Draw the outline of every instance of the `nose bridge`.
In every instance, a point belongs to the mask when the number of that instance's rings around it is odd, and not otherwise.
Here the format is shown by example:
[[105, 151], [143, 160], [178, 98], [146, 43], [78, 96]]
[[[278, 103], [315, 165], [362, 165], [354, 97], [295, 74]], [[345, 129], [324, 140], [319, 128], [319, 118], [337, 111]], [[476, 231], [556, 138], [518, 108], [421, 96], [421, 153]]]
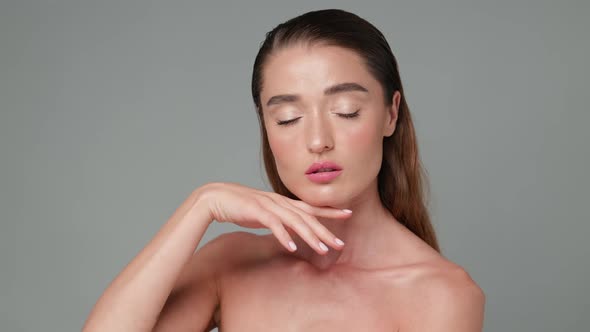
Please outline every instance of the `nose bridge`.
[[306, 141], [308, 148], [311, 152], [321, 152], [326, 149], [331, 149], [333, 146], [333, 138], [331, 125], [327, 118], [327, 114], [319, 110], [318, 111], [312, 112], [308, 118], [306, 129]]

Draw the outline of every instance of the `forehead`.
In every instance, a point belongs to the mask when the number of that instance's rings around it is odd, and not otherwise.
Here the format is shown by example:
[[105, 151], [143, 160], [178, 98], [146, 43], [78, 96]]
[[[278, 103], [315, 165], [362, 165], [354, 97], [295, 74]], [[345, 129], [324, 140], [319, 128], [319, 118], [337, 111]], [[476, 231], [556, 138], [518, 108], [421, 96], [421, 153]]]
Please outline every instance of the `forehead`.
[[300, 95], [304, 98], [322, 98], [324, 89], [335, 84], [347, 82], [355, 82], [369, 89], [369, 94], [377, 94], [379, 85], [369, 72], [362, 58], [354, 51], [336, 46], [318, 45], [310, 46], [296, 45], [275, 51], [269, 58], [263, 69], [263, 85], [261, 93], [261, 101], [263, 106], [271, 96], [281, 94], [295, 94]]

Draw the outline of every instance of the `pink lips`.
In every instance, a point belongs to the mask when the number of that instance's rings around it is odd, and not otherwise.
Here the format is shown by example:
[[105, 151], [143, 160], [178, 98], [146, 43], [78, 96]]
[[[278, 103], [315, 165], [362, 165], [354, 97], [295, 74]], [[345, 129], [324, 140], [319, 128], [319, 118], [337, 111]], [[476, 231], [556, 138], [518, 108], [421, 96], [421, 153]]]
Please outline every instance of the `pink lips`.
[[335, 170], [342, 170], [342, 169], [338, 164], [328, 161], [324, 161], [326, 162], [318, 162], [314, 163], [310, 166], [306, 172], [306, 174], [313, 173], [323, 168], [329, 168]]
[[[342, 173], [342, 168], [338, 165], [332, 162], [326, 161], [327, 162], [314, 163], [310, 166], [306, 172], [306, 176], [312, 181], [316, 183], [325, 183], [329, 182], [335, 178]], [[321, 169], [331, 169], [331, 171], [318, 171]]]

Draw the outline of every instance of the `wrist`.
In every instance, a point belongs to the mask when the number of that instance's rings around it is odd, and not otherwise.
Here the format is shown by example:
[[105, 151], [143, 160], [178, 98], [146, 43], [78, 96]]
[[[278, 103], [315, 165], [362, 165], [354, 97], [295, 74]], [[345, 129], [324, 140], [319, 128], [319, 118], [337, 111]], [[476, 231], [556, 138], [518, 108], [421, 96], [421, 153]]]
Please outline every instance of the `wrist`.
[[211, 212], [210, 203], [210, 199], [211, 187], [215, 184], [211, 183], [206, 184], [201, 186], [194, 190], [192, 194], [193, 196], [193, 204], [194, 208], [198, 210], [203, 211], [203, 214], [207, 217], [207, 221], [209, 224], [214, 220], [213, 216]]

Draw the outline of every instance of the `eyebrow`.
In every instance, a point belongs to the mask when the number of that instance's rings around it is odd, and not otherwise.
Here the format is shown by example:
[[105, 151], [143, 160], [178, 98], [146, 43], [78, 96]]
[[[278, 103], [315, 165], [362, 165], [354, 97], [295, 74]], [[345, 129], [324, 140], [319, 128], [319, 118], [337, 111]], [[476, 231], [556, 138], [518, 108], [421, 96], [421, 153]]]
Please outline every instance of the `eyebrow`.
[[[347, 82], [334, 85], [329, 87], [324, 90], [324, 94], [326, 96], [344, 92], [357, 91], [364, 92], [368, 93], [368, 89], [357, 83], [351, 82]], [[300, 100], [300, 96], [291, 94], [283, 94], [271, 97], [266, 104], [267, 108], [269, 106], [283, 103], [296, 102]]]

